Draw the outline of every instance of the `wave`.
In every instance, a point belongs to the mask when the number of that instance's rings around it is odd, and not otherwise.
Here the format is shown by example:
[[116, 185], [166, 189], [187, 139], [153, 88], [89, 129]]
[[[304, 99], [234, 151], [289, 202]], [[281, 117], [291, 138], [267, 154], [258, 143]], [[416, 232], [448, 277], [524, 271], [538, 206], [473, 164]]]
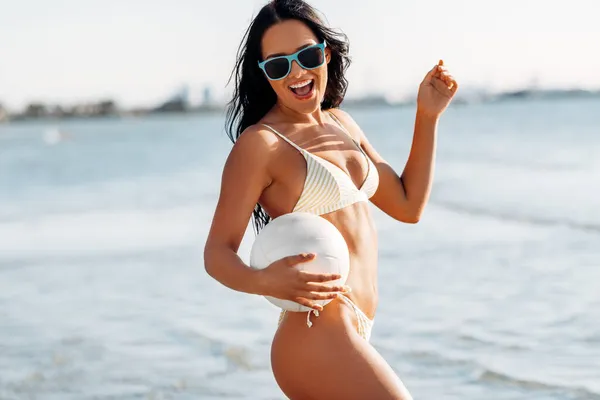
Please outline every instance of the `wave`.
[[523, 389], [541, 391], [568, 392], [572, 397], [570, 398], [600, 400], [600, 393], [591, 390], [580, 386], [573, 386], [550, 383], [543, 382], [537, 380], [520, 378], [488, 369], [483, 369], [476, 380], [485, 383], [493, 383], [513, 386]]
[[527, 350], [529, 347], [517, 344], [505, 344], [497, 342], [492, 340], [486, 339], [472, 335], [463, 333], [458, 335], [458, 339], [469, 343], [473, 343], [477, 345], [490, 346], [498, 347], [507, 350]]
[[485, 216], [504, 221], [512, 221], [525, 224], [539, 226], [559, 226], [581, 231], [596, 233], [600, 233], [600, 224], [594, 223], [586, 223], [565, 219], [517, 214], [512, 212], [487, 209], [470, 205], [465, 205], [452, 202], [435, 200], [431, 199], [433, 204], [451, 211], [477, 216]]
[[229, 374], [240, 370], [247, 371], [263, 370], [267, 367], [254, 363], [252, 359], [251, 349], [246, 346], [228, 343], [224, 340], [209, 335], [199, 330], [173, 330], [169, 332], [169, 336], [180, 344], [186, 345], [186, 347], [207, 350], [211, 357], [224, 359], [226, 364], [225, 368], [207, 372], [206, 377], [214, 377]]
[[[439, 366], [458, 367], [464, 367], [475, 368], [476, 366], [473, 361], [465, 359], [460, 359], [447, 357], [437, 352], [422, 350], [414, 350], [403, 353], [404, 357], [415, 360], [417, 362], [425, 363], [430, 364], [434, 364]], [[383, 347], [378, 345], [377, 347], [379, 348]]]
[[9, 259], [62, 256], [74, 256], [90, 254], [103, 254], [126, 253], [142, 250], [178, 247], [198, 244], [207, 230], [210, 219], [200, 207], [181, 207], [167, 210], [134, 210], [102, 211], [68, 214], [49, 215], [44, 217], [5, 223], [0, 223], [0, 253], [3, 258]]
[[[468, 376], [472, 376], [475, 382], [486, 385], [497, 385], [513, 387], [530, 391], [545, 392], [557, 392], [566, 394], [567, 398], [593, 400], [600, 400], [600, 393], [589, 388], [578, 385], [571, 385], [560, 383], [556, 383], [544, 382], [540, 380], [518, 377], [506, 373], [500, 372], [484, 366], [473, 359], [457, 358], [449, 357], [436, 351], [418, 350], [414, 350], [401, 353], [402, 357], [417, 363], [426, 363], [430, 369], [434, 364], [433, 368], [445, 368], [459, 369], [465, 372]], [[377, 348], [382, 349], [382, 346], [377, 345]], [[390, 353], [395, 350], [389, 349]]]

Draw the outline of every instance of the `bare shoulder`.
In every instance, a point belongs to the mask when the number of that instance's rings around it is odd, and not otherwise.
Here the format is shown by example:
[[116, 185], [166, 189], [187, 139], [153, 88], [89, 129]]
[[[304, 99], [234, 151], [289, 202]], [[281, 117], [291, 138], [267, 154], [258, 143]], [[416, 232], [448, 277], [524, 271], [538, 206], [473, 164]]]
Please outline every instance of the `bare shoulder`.
[[252, 125], [244, 130], [235, 142], [228, 155], [224, 167], [224, 183], [230, 183], [239, 185], [241, 181], [246, 181], [250, 179], [258, 182], [261, 187], [266, 187], [271, 181], [270, 171], [271, 169], [270, 164], [276, 149], [277, 139], [266, 127], [259, 125]]
[[270, 130], [263, 125], [255, 124], [245, 129], [236, 141], [232, 149], [232, 153], [248, 152], [257, 153], [263, 156], [272, 151], [277, 143], [277, 139]]
[[270, 185], [272, 179], [270, 169], [271, 152], [274, 147], [275, 140], [269, 132], [259, 126], [251, 126], [246, 129], [235, 142], [225, 162], [222, 174], [220, 191], [207, 242], [207, 247], [212, 243], [219, 243], [224, 244], [237, 251], [253, 211], [264, 189]]
[[238, 164], [240, 163], [252, 168], [261, 167], [265, 167], [269, 162], [273, 153], [276, 149], [277, 139], [266, 127], [257, 124], [246, 128], [235, 142], [227, 158], [227, 164], [234, 163]]

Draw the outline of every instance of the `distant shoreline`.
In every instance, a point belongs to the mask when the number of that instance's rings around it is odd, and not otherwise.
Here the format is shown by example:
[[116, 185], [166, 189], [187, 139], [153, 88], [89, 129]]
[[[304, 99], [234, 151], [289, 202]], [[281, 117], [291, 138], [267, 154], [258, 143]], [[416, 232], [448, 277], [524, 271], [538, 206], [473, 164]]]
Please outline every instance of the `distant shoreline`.
[[[153, 108], [145, 108], [119, 109], [115, 102], [111, 100], [104, 100], [93, 103], [80, 104], [69, 107], [57, 105], [46, 105], [39, 103], [31, 103], [22, 113], [11, 113], [0, 106], [0, 123], [13, 123], [37, 121], [57, 121], [99, 119], [117, 119], [134, 118], [158, 115], [182, 115], [221, 114], [225, 112], [226, 104], [214, 104], [191, 107], [184, 99], [175, 98]], [[548, 90], [520, 90], [491, 94], [476, 92], [467, 92], [456, 98], [452, 103], [462, 105], [498, 103], [516, 101], [577, 99], [600, 98], [600, 90], [595, 91], [578, 89], [566, 90]], [[385, 96], [374, 95], [357, 98], [349, 98], [344, 100], [342, 107], [352, 109], [362, 108], [366, 109], [375, 107], [382, 108], [398, 108], [415, 106], [416, 98], [409, 98], [399, 101], [390, 101]]]

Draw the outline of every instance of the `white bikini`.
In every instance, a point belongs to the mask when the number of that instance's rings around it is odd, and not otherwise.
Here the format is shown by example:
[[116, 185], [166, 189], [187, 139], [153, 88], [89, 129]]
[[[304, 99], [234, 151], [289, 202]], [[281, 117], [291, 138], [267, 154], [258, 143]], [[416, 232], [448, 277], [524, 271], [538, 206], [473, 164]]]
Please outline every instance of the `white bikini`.
[[[300, 147], [270, 126], [265, 124], [264, 125], [300, 152], [306, 160], [307, 172], [303, 190], [292, 212], [306, 212], [321, 215], [338, 210], [358, 202], [368, 202], [369, 198], [376, 192], [379, 182], [379, 177], [376, 167], [356, 141], [350, 135], [340, 122], [333, 114], [329, 113], [342, 129], [353, 141], [366, 158], [368, 165], [368, 171], [363, 183], [358, 189], [349, 175], [336, 165]], [[347, 297], [342, 294], [341, 299], [355, 311], [358, 321], [358, 333], [368, 341], [370, 339], [373, 322], [366, 314]], [[310, 319], [311, 312], [318, 316], [318, 310], [308, 311], [307, 320], [308, 327], [312, 326]], [[285, 314], [283, 310], [279, 319], [280, 323]]]

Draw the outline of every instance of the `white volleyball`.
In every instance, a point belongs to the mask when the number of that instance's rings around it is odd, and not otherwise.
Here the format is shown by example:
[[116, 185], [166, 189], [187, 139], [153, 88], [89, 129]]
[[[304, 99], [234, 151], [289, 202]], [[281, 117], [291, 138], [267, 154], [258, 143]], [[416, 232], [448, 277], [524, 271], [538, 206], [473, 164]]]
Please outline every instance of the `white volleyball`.
[[[272, 263], [284, 257], [304, 253], [313, 253], [317, 256], [311, 261], [298, 264], [294, 267], [303, 271], [319, 273], [336, 273], [341, 275], [340, 279], [328, 282], [325, 284], [345, 284], [349, 270], [349, 253], [346, 242], [340, 232], [332, 223], [317, 215], [301, 212], [293, 212], [276, 218], [266, 225], [257, 236], [252, 246], [250, 256], [250, 266], [259, 270], [267, 267]], [[310, 311], [311, 309], [296, 302], [265, 296], [271, 303], [287, 311]], [[332, 300], [316, 300], [315, 303], [324, 306]]]

